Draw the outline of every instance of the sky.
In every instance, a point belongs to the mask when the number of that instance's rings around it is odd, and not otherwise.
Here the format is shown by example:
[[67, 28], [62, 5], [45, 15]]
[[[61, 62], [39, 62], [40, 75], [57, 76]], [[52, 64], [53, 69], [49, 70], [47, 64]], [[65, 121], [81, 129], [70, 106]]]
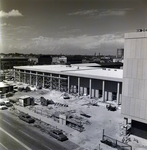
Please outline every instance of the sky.
[[0, 0], [0, 53], [21, 53], [28, 54], [32, 53], [37, 54], [68, 54], [75, 55], [73, 54], [90, 55], [98, 54], [109, 55], [116, 55], [117, 49], [124, 48], [124, 33], [132, 32], [136, 32], [136, 29], [140, 29], [147, 28], [147, 0]]

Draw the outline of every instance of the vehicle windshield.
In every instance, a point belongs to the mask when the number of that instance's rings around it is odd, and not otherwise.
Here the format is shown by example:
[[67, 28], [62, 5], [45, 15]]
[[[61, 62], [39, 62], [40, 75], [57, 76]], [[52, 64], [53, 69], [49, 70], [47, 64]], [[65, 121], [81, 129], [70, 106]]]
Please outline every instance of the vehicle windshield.
[[62, 134], [62, 132], [58, 131], [54, 131], [54, 133], [58, 135]]
[[32, 118], [30, 116], [26, 116], [26, 118]]

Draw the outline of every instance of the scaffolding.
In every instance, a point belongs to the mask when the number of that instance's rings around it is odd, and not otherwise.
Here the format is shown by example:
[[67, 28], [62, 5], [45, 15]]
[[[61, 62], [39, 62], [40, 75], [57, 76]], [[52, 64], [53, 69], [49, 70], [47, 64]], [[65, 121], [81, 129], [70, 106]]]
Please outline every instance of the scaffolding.
[[68, 91], [68, 80], [67, 76], [62, 77], [62, 76], [57, 74], [41, 73], [36, 72], [32, 71], [33, 72], [28, 72], [24, 71], [24, 72], [19, 70], [15, 70], [15, 81], [23, 82], [34, 86], [39, 86], [51, 89], [53, 89], [66, 92]]

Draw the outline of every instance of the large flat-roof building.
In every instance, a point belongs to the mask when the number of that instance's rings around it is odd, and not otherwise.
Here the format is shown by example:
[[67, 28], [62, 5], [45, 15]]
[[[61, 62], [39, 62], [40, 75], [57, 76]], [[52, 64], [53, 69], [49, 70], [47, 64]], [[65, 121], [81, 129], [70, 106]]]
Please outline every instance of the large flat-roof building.
[[143, 136], [141, 137], [147, 138], [147, 68], [147, 32], [136, 32], [134, 33], [126, 33], [125, 36], [125, 40], [124, 51], [125, 49], [124, 57], [123, 78], [123, 84], [122, 105], [122, 115], [127, 119], [131, 119], [132, 129], [132, 133], [138, 136]]
[[[91, 67], [87, 64], [83, 65], [79, 64], [73, 65], [57, 65], [25, 66], [16, 66], [14, 67], [15, 71], [15, 80], [22, 82], [24, 82], [31, 85], [40, 86], [47, 88], [54, 89], [67, 92], [70, 93], [76, 93], [79, 95], [90, 95], [88, 96], [93, 97], [97, 98], [102, 97], [103, 101], [110, 100], [117, 100], [118, 105], [120, 102], [121, 104], [122, 85], [122, 80], [123, 70], [119, 69], [101, 68]], [[97, 64], [89, 64], [93, 66], [99, 65]]]

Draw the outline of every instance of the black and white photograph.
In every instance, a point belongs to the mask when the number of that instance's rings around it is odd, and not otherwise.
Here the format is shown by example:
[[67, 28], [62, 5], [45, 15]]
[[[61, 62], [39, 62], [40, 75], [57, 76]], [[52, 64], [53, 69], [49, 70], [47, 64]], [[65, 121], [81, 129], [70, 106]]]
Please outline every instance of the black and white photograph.
[[147, 0], [0, 0], [0, 150], [147, 150]]

